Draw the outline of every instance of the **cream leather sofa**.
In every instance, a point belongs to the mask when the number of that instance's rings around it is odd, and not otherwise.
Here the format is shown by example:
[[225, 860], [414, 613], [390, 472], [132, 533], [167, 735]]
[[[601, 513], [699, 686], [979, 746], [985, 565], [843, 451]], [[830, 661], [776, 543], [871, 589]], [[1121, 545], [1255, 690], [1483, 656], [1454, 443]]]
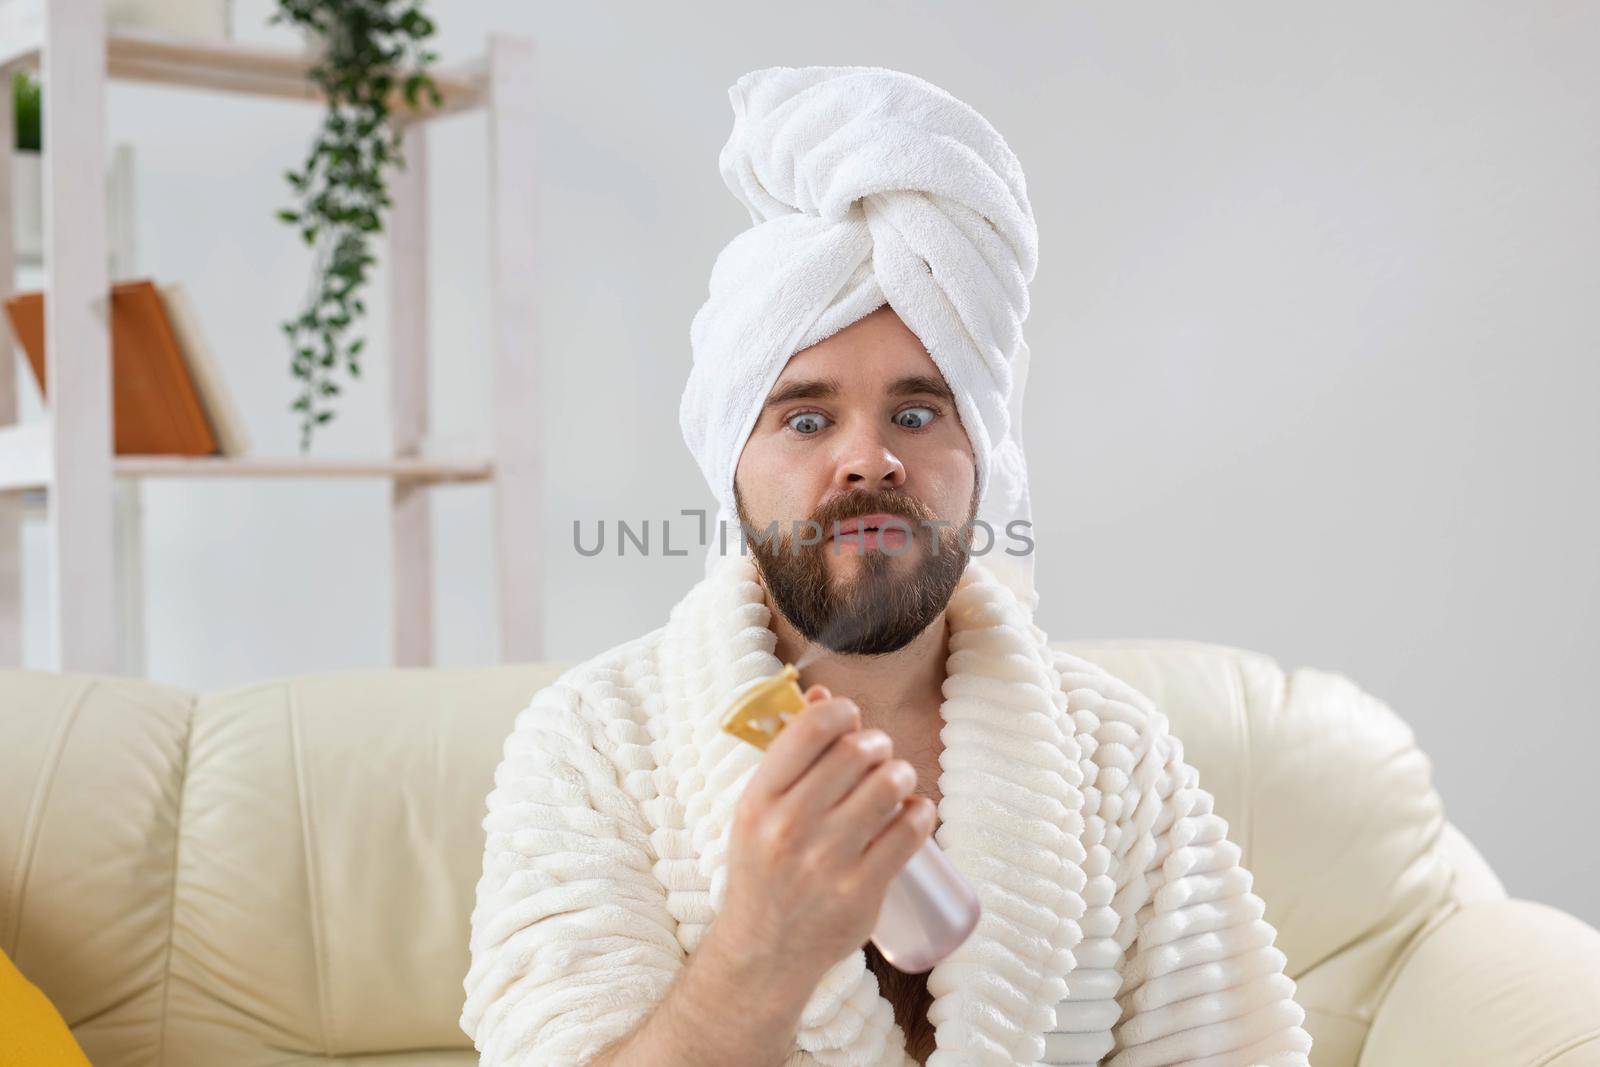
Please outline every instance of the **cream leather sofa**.
[[[565, 665], [535, 664], [473, 669], [399, 669], [299, 676], [203, 694], [136, 679], [0, 670], [0, 945], [59, 1008], [96, 1067], [207, 1067], [358, 1063], [366, 1067], [441, 1067], [477, 1061], [458, 1023], [486, 794], [516, 712]], [[1566, 1067], [1600, 1064], [1600, 933], [1553, 908], [1507, 898], [1494, 873], [1444, 818], [1426, 759], [1399, 717], [1338, 674], [1283, 670], [1262, 655], [1205, 644], [1147, 642], [1061, 643], [1125, 678], [1164, 708], [1245, 853], [1308, 1011], [1316, 1065]]]

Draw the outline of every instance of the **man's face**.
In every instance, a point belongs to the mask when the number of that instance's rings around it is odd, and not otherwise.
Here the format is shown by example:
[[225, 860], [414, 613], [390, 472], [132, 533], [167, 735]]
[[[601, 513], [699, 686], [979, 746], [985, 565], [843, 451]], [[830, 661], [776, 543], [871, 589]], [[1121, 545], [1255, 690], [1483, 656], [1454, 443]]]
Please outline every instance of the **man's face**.
[[[967, 564], [977, 500], [974, 455], [942, 376], [918, 338], [887, 305], [832, 336], [794, 355], [780, 374], [740, 456], [735, 475], [735, 501], [751, 553], [777, 608], [806, 639], [841, 653], [869, 655], [898, 651], [924, 630], [946, 606]], [[883, 534], [849, 532], [854, 520], [874, 516], [892, 523]], [[775, 521], [776, 537], [762, 540]]]

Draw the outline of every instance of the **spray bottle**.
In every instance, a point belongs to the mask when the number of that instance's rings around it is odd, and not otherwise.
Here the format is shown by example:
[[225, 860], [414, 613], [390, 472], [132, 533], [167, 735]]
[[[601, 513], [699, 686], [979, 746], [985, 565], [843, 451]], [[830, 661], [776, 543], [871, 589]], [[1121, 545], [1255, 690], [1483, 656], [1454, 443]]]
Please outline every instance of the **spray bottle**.
[[[887, 961], [903, 972], [913, 974], [926, 971], [960, 945], [974, 929], [982, 911], [977, 896], [930, 835], [891, 882], [870, 938]], [[778, 673], [742, 688], [733, 696], [720, 724], [725, 731], [765, 750], [792, 717], [808, 707], [798, 683], [799, 671], [790, 663]]]

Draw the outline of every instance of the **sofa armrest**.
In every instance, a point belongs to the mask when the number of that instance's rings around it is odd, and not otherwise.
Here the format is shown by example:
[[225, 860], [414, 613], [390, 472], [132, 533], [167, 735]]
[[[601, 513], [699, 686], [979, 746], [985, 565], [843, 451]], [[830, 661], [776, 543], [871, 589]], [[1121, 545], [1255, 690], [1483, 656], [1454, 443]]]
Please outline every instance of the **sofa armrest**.
[[1507, 1067], [1595, 1067], [1600, 1064], [1600, 931], [1557, 909], [1525, 900], [1480, 900], [1461, 907], [1423, 935], [1400, 964], [1392, 984], [1378, 1008], [1360, 1058], [1360, 1067], [1503, 1065]]

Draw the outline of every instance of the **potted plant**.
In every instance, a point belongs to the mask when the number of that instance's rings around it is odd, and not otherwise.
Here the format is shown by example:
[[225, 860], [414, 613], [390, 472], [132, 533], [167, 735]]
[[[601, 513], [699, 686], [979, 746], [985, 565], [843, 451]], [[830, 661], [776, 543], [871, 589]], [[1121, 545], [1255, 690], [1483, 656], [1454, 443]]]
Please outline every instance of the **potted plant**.
[[333, 374], [341, 359], [352, 380], [360, 376], [359, 356], [366, 339], [345, 340], [348, 329], [366, 310], [359, 294], [376, 259], [369, 249], [370, 238], [382, 232], [384, 212], [392, 204], [385, 185], [390, 168], [405, 166], [401, 152], [403, 127], [389, 121], [392, 95], [399, 91], [408, 109], [440, 104], [440, 93], [425, 69], [438, 57], [424, 45], [435, 29], [417, 0], [281, 0], [269, 23], [289, 22], [300, 28], [316, 50], [309, 75], [324, 92], [328, 108], [302, 169], [285, 172], [297, 203], [278, 212], [278, 219], [297, 228], [304, 242], [315, 249], [312, 283], [301, 312], [280, 326], [290, 342], [292, 374], [304, 383], [290, 409], [302, 413], [301, 450], [308, 451], [312, 431], [335, 414], [316, 406], [341, 392]]
[[27, 70], [19, 69], [13, 72], [11, 87], [11, 104], [14, 116], [14, 143], [6, 149], [11, 152], [13, 241], [15, 253], [20, 262], [35, 262], [42, 256], [42, 205], [41, 108], [39, 83]]
[[[42, 88], [38, 79], [23, 68], [13, 71], [11, 90], [15, 134], [10, 157], [12, 181], [12, 233], [10, 237], [16, 264], [23, 267], [43, 267], [43, 159]], [[116, 279], [131, 263], [122, 257], [133, 250], [119, 245], [115, 236], [126, 221], [123, 214], [132, 198], [134, 153], [131, 143], [114, 143], [106, 173], [109, 268]]]

